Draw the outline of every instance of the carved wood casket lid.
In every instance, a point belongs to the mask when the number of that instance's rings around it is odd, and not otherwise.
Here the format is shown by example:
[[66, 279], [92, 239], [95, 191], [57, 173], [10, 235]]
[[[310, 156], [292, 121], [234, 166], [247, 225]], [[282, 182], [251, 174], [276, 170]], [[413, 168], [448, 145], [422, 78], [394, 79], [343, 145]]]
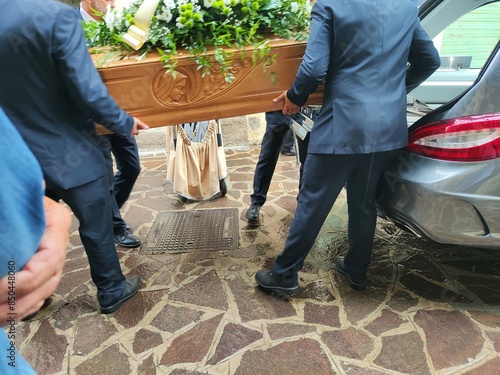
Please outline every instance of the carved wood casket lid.
[[[120, 106], [130, 114], [139, 118], [151, 127], [179, 124], [189, 122], [233, 117], [282, 109], [282, 103], [273, 103], [272, 99], [291, 87], [305, 50], [305, 43], [276, 38], [271, 40], [271, 55], [278, 54], [272, 64], [263, 67], [263, 62], [252, 64], [252, 50], [249, 46], [240, 59], [240, 51], [235, 51], [231, 69], [235, 79], [228, 84], [215, 64], [209, 73], [203, 77], [194, 60], [186, 56], [179, 55], [174, 75], [167, 73], [158, 53], [150, 52], [145, 58], [139, 59], [135, 56], [110, 62], [98, 70], [110, 93]], [[309, 97], [308, 104], [321, 104], [323, 95], [321, 87]], [[273, 83], [271, 71], [275, 73], [276, 79]], [[96, 64], [100, 55], [93, 55]]]

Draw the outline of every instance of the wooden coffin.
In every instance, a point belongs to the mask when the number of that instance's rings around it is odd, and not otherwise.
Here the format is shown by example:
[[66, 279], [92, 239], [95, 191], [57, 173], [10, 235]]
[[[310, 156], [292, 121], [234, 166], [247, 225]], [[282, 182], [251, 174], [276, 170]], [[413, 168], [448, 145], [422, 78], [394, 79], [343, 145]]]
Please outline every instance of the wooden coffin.
[[[264, 67], [263, 62], [253, 65], [252, 60], [252, 50], [248, 49], [242, 59], [238, 51], [234, 54], [231, 68], [235, 78], [231, 83], [225, 82], [223, 75], [217, 71], [217, 66], [212, 67], [211, 73], [203, 77], [194, 60], [181, 54], [175, 70], [176, 74], [167, 73], [157, 53], [150, 53], [144, 58], [139, 60], [135, 57], [108, 62], [105, 67], [97, 67], [110, 93], [122, 108], [133, 116], [138, 117], [150, 126], [155, 127], [205, 120], [226, 118], [270, 111], [281, 109], [282, 104], [276, 104], [271, 100], [290, 87], [296, 74], [305, 50], [305, 44], [283, 39], [272, 39], [271, 44], [271, 55], [277, 54], [275, 61], [269, 66]], [[321, 88], [309, 98], [308, 104], [322, 104], [322, 93]], [[270, 72], [274, 72], [276, 79], [274, 83]], [[99, 55], [93, 55], [97, 65]]]

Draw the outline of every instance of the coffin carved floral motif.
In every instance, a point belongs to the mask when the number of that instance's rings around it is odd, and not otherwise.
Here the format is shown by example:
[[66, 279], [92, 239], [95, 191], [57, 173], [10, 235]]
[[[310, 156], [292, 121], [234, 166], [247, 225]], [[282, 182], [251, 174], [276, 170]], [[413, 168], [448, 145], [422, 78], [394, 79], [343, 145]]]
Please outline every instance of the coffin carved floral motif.
[[[151, 52], [145, 58], [139, 59], [133, 57], [110, 62], [104, 67], [99, 67], [99, 72], [110, 93], [123, 109], [154, 127], [197, 121], [226, 118], [281, 109], [282, 104], [272, 102], [274, 98], [291, 87], [305, 50], [305, 44], [279, 38], [271, 40], [272, 53], [277, 55], [272, 65], [263, 66], [264, 62], [252, 64], [252, 50], [248, 49], [242, 57], [237, 54], [230, 67], [235, 77], [231, 83], [227, 83], [215, 64], [210, 73], [204, 76], [188, 54], [180, 55], [174, 74], [167, 73], [160, 59], [159, 54]], [[322, 87], [309, 97], [308, 104], [322, 104]], [[272, 73], [277, 79], [272, 80]], [[96, 62], [99, 57], [94, 55]]]
[[159, 71], [154, 78], [152, 84], [152, 90], [157, 100], [167, 107], [180, 107], [203, 103], [216, 99], [231, 90], [238, 90], [238, 86], [244, 84], [245, 77], [249, 75], [253, 68], [252, 62], [252, 58], [246, 58], [232, 63], [230, 71], [235, 78], [234, 83], [227, 83], [224, 78], [219, 65], [212, 66], [209, 74], [202, 76], [196, 66], [192, 65], [185, 66], [177, 69], [174, 74], [168, 72], [164, 69]]

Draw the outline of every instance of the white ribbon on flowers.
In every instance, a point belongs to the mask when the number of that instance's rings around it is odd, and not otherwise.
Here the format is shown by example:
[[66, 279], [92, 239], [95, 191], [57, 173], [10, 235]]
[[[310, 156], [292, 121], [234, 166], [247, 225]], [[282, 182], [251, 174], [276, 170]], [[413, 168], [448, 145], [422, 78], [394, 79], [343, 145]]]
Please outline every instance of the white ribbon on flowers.
[[123, 41], [135, 50], [137, 50], [142, 47], [144, 43], [148, 40], [148, 31], [154, 14], [160, 0], [144, 0], [138, 9], [135, 15], [134, 20], [134, 24], [129, 27], [126, 34], [122, 36]]

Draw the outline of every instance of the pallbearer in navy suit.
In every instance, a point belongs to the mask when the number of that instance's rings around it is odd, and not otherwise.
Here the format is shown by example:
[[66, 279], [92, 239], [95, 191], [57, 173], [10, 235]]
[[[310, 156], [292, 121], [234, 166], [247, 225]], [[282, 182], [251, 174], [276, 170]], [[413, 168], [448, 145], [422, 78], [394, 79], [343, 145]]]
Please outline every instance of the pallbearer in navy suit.
[[[106, 134], [100, 136], [105, 155], [107, 165], [112, 182], [111, 187], [113, 196], [111, 201], [113, 213], [113, 227], [115, 242], [122, 247], [131, 248], [135, 248], [141, 245], [140, 239], [131, 233], [129, 227], [121, 216], [120, 209], [127, 200], [140, 173], [140, 163], [138, 147], [134, 136], [123, 136], [116, 134]], [[108, 6], [114, 8], [114, 1], [102, 0], [82, 0], [79, 7], [76, 10], [78, 19], [88, 22], [103, 21], [99, 13], [105, 14]], [[113, 164], [111, 153], [114, 155], [118, 172], [113, 176]]]
[[365, 275], [370, 262], [377, 214], [374, 202], [375, 191], [381, 172], [395, 150], [407, 145], [406, 94], [426, 79], [440, 66], [439, 54], [419, 23], [417, 6], [411, 0], [353, 0], [345, 1], [317, 0], [312, 7], [310, 33], [305, 54], [292, 87], [274, 100], [284, 103], [282, 114], [289, 115], [296, 113], [319, 84], [324, 82], [324, 98], [322, 107], [311, 132], [297, 208], [283, 252], [277, 257], [272, 270], [262, 270], [256, 273], [256, 281], [262, 288], [293, 294], [299, 290], [298, 273], [339, 193], [347, 182], [349, 248], [346, 255], [335, 260], [338, 271], [347, 276], [351, 287], [360, 290], [365, 288]]
[[109, 94], [92, 62], [86, 46], [82, 28], [74, 9], [55, 0], [0, 0], [0, 83], [0, 103], [41, 165], [46, 185], [46, 194], [53, 198], [64, 200], [70, 207], [79, 221], [80, 236], [89, 260], [91, 277], [97, 287], [97, 297], [103, 313], [112, 313], [136, 293], [140, 286], [140, 279], [136, 277], [124, 278], [114, 244], [111, 207], [110, 184], [106, 171], [103, 153], [96, 134], [94, 122], [100, 123], [116, 134], [126, 136], [138, 134], [138, 129], [148, 129], [145, 124], [121, 110]]

